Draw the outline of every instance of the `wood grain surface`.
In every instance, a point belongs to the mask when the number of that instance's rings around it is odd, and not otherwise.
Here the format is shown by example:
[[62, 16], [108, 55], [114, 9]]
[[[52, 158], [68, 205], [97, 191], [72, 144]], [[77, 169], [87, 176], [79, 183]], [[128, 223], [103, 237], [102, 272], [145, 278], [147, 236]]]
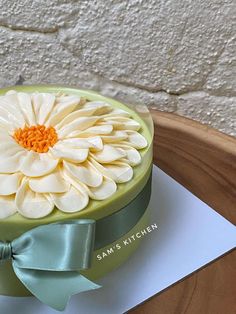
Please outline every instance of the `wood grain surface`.
[[[236, 223], [236, 138], [231, 137], [200, 123], [173, 114], [156, 111], [151, 111], [155, 125], [154, 154], [154, 163], [198, 197], [234, 224]], [[236, 250], [234, 250], [186, 278], [170, 287], [141, 305], [129, 312], [133, 314], [147, 314], [151, 313], [164, 314], [236, 314]]]

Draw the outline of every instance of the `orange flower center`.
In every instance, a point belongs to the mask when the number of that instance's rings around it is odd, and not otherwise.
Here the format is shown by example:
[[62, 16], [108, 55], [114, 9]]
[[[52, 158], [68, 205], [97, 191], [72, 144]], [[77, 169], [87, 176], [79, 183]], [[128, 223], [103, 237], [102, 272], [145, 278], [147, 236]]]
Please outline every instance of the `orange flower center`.
[[47, 128], [46, 126], [42, 125], [35, 125], [30, 127], [26, 126], [15, 130], [13, 137], [19, 145], [20, 145], [29, 150], [32, 150], [39, 153], [44, 153], [48, 152], [49, 148], [49, 147], [53, 147], [58, 140], [58, 137], [55, 129], [51, 126]]

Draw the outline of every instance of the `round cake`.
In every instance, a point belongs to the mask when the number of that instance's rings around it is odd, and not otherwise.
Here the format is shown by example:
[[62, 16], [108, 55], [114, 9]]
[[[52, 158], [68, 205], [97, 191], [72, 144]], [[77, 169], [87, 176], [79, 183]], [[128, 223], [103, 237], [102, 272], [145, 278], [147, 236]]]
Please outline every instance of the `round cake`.
[[[0, 150], [0, 241], [12, 241], [27, 231], [39, 226], [67, 220], [80, 219], [92, 219], [99, 221], [115, 214], [132, 202], [142, 192], [150, 181], [152, 166], [152, 148], [153, 134], [152, 123], [148, 111], [139, 106], [129, 106], [91, 91], [57, 86], [18, 86], [0, 90], [0, 130], [1, 143]], [[91, 279], [96, 279], [123, 263], [138, 245], [137, 241], [127, 248], [101, 262], [96, 258], [100, 253], [106, 251], [106, 247], [111, 247], [110, 243], [95, 249], [91, 268], [81, 272]], [[17, 278], [12, 269], [10, 261], [0, 266], [0, 294], [21, 296], [30, 294]], [[112, 245], [142, 228], [146, 222], [146, 214], [142, 215], [138, 222], [124, 235], [118, 239], [113, 238]]]

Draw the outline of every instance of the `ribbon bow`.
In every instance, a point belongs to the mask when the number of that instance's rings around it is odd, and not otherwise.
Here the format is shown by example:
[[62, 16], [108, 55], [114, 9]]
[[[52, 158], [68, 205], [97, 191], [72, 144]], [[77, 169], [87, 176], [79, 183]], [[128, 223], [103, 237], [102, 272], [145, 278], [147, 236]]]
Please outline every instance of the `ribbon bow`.
[[90, 219], [82, 219], [61, 223], [56, 223], [37, 227], [25, 233], [21, 236], [11, 242], [5, 243], [0, 241], [0, 261], [3, 260], [11, 259], [13, 268], [16, 275], [19, 279], [32, 294], [36, 296], [39, 300], [57, 310], [64, 310], [68, 301], [72, 295], [85, 291], [100, 288], [100, 286], [94, 283], [83, 276], [78, 271], [89, 268], [93, 251], [95, 234], [95, 221]]

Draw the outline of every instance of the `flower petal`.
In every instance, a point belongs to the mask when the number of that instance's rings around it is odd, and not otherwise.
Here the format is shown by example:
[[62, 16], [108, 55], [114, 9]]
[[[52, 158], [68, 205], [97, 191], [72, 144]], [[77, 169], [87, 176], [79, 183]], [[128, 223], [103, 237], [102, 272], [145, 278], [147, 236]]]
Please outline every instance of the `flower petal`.
[[120, 117], [118, 116], [116, 117], [112, 116], [114, 117], [109, 117], [102, 119], [106, 122], [102, 122], [99, 124], [109, 124], [113, 125], [114, 129], [119, 130], [133, 130], [137, 131], [140, 129], [140, 125], [136, 120], [124, 117]]
[[61, 143], [57, 144], [54, 147], [50, 148], [50, 151], [55, 158], [64, 159], [72, 162], [79, 163], [83, 162], [87, 159], [89, 151], [89, 149], [79, 149], [60, 144]]
[[56, 207], [62, 211], [68, 213], [76, 212], [81, 210], [85, 208], [89, 202], [89, 198], [87, 194], [82, 192], [71, 185], [70, 190], [67, 192], [63, 193], [51, 194], [51, 196], [53, 200]]
[[68, 115], [63, 118], [56, 126], [57, 129], [59, 129], [71, 122], [80, 117], [86, 117], [90, 116], [95, 115], [97, 116], [110, 111], [111, 109], [112, 108], [108, 105], [102, 102], [100, 103], [102, 104], [97, 104], [97, 102], [89, 102], [85, 104], [83, 108], [77, 110], [72, 112]]
[[8, 141], [16, 143], [12, 136], [3, 128], [2, 127], [0, 134], [0, 140], [4, 142], [6, 141], [10, 142]]
[[131, 180], [133, 176], [133, 168], [128, 165], [124, 163], [120, 162], [115, 162], [117, 163], [110, 164], [105, 166], [105, 168], [115, 176], [115, 180], [114, 181], [118, 183], [122, 183], [127, 182]]
[[18, 121], [14, 121], [14, 120], [11, 114], [8, 113], [5, 109], [0, 107], [0, 126], [5, 132], [7, 131], [13, 133], [15, 129], [20, 127]]
[[15, 203], [15, 195], [10, 195], [12, 196], [0, 196], [0, 219], [4, 219], [16, 213], [17, 209]]
[[122, 117], [128, 117], [126, 118], [130, 117], [130, 114], [126, 111], [122, 109], [118, 108], [114, 108], [111, 112], [103, 116], [106, 117], [111, 117], [109, 118], [113, 119], [111, 118], [115, 116], [116, 118], [117, 116]]
[[69, 145], [70, 147], [77, 148], [88, 148], [96, 151], [98, 150], [102, 150], [103, 148], [103, 143], [101, 137], [97, 136], [93, 137], [81, 138], [71, 138], [63, 139], [62, 141], [58, 142], [63, 145]]
[[29, 94], [25, 93], [18, 93], [18, 99], [20, 108], [25, 119], [25, 122], [29, 125], [35, 125], [36, 123], [34, 112], [33, 105], [31, 101], [31, 97]]
[[71, 133], [66, 137], [71, 137], [71, 138], [79, 136], [80, 137], [87, 137], [92, 135], [96, 135], [109, 134], [112, 132], [113, 128], [113, 126], [111, 125], [101, 125], [97, 126], [98, 125], [91, 127], [83, 131], [78, 131], [78, 130]]
[[92, 108], [90, 109], [83, 109], [85, 108], [74, 111], [68, 115], [63, 118], [56, 126], [57, 129], [60, 129], [66, 125], [72, 122], [78, 118], [83, 117], [87, 117], [92, 115], [95, 111], [96, 110]]
[[63, 96], [56, 99], [56, 104], [53, 109], [48, 120], [47, 120], [46, 124], [49, 125], [55, 126], [58, 123], [66, 116], [72, 112], [76, 107], [82, 103], [82, 99], [80, 97], [73, 95], [69, 95], [71, 96]]
[[55, 99], [56, 99], [55, 95], [54, 95], [50, 93], [38, 93], [32, 95], [32, 100], [34, 107], [37, 123], [38, 124], [43, 125], [52, 110], [55, 103]]
[[[132, 166], [135, 166], [141, 163], [141, 156], [139, 152], [134, 148], [128, 145], [130, 143], [127, 143], [127, 145], [122, 144], [118, 143], [119, 144], [113, 143], [115, 144], [111, 144], [115, 147], [117, 147], [125, 151], [126, 155], [126, 157], [124, 159], [126, 162]], [[122, 160], [123, 162], [123, 159]]]
[[1, 113], [0, 115], [11, 123], [14, 128], [20, 127], [24, 126], [25, 122], [25, 120], [23, 114], [21, 113], [19, 104], [18, 97], [17, 93], [13, 93], [11, 94], [5, 95], [0, 97], [0, 109]]
[[112, 107], [108, 104], [102, 101], [90, 101], [92, 102], [87, 102], [84, 107], [88, 109], [94, 109], [94, 114], [99, 115], [103, 115], [108, 113], [112, 111]]
[[57, 170], [49, 174], [42, 177], [29, 179], [29, 188], [35, 192], [42, 193], [63, 193], [68, 191], [70, 187], [70, 184], [64, 180], [59, 170], [57, 168]]
[[36, 177], [44, 175], [49, 173], [53, 171], [56, 167], [58, 163], [58, 160], [51, 157], [50, 157], [48, 153], [37, 153], [33, 151], [28, 151], [22, 163], [20, 168], [21, 172], [27, 176], [32, 177]]
[[133, 147], [138, 149], [142, 149], [146, 147], [148, 145], [147, 141], [144, 136], [143, 137], [140, 133], [133, 131], [127, 131], [128, 137], [127, 141], [126, 139], [127, 144], [132, 146]]
[[70, 175], [76, 178], [81, 182], [87, 185], [87, 186], [96, 187], [101, 185], [103, 181], [103, 177], [101, 173], [97, 171], [97, 170], [90, 162], [86, 161], [85, 163], [77, 165], [74, 165], [70, 163], [64, 161], [64, 166], [66, 170], [70, 173]]
[[103, 176], [103, 180], [101, 185], [97, 187], [89, 187], [83, 183], [79, 181], [76, 177], [72, 176], [69, 172], [64, 171], [65, 178], [77, 189], [82, 193], [86, 193], [92, 199], [99, 200], [103, 200], [109, 197], [115, 193], [117, 188], [116, 184], [114, 181], [107, 177]]
[[17, 91], [15, 90], [8, 90], [5, 95], [8, 95], [17, 94]]
[[26, 152], [26, 150], [21, 146], [10, 136], [6, 133], [0, 133], [0, 139], [1, 143], [0, 148], [0, 157], [6, 156], [8, 157], [13, 156], [19, 152]]
[[16, 198], [15, 199], [17, 209], [20, 214], [28, 218], [41, 218], [46, 216], [51, 213], [54, 207], [54, 205], [52, 201], [48, 195], [34, 192], [29, 188], [29, 184], [28, 180], [24, 180], [24, 181], [18, 190], [16, 194]]
[[20, 180], [22, 179], [22, 174], [18, 173], [13, 173], [15, 174], [0, 174], [0, 195], [11, 195], [16, 193], [20, 184]]
[[117, 188], [117, 186], [115, 182], [109, 178], [107, 177], [103, 177], [103, 181], [101, 185], [98, 187], [93, 187], [95, 188], [90, 187], [89, 190], [89, 195], [91, 199], [98, 200], [102, 200], [106, 199], [111, 196], [116, 192]]
[[87, 137], [86, 139], [89, 143], [91, 145], [90, 150], [93, 151], [99, 151], [103, 149], [103, 142], [100, 136], [96, 136], [94, 137]]
[[125, 152], [122, 150], [118, 148], [114, 147], [110, 145], [104, 145], [103, 150], [95, 153], [93, 154], [92, 155], [95, 160], [102, 163], [109, 163], [122, 158], [126, 156]]
[[119, 141], [127, 139], [128, 137], [127, 133], [123, 131], [113, 131], [111, 134], [107, 135], [103, 135], [101, 136], [103, 141], [106, 143], [119, 142]]
[[104, 164], [102, 165], [96, 162], [94, 159], [90, 158], [91, 162], [97, 170], [101, 172], [104, 176], [108, 177], [117, 183], [121, 183], [130, 181], [132, 179], [133, 175], [133, 169], [127, 164], [123, 162], [114, 162], [111, 164]]
[[0, 155], [0, 172], [3, 173], [13, 173], [19, 171], [21, 167], [21, 165], [23, 161], [25, 156], [25, 152], [24, 151], [20, 151], [13, 155], [8, 156], [6, 155]]
[[81, 117], [64, 126], [60, 129], [57, 132], [60, 139], [64, 138], [66, 136], [74, 131], [82, 131], [87, 129], [95, 124], [99, 118], [96, 116], [92, 116], [94, 117]]

